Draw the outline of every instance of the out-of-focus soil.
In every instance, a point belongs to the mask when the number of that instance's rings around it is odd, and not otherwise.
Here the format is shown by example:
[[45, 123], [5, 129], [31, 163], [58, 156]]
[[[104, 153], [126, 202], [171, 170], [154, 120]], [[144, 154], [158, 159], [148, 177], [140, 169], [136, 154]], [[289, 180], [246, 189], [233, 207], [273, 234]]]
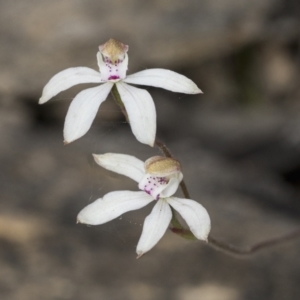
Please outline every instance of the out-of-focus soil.
[[243, 259], [229, 256], [201, 242], [189, 242], [168, 231], [154, 249], [137, 261], [135, 248], [141, 232], [143, 221], [153, 206], [129, 213], [105, 225], [90, 227], [76, 224], [76, 215], [84, 206], [112, 190], [137, 190], [136, 184], [130, 180], [102, 169], [93, 162], [91, 153], [117, 152], [134, 155], [144, 160], [160, 153], [158, 149], [138, 144], [111, 97], [103, 104], [91, 129], [86, 136], [67, 146], [63, 146], [62, 129], [68, 105], [83, 86], [73, 88], [40, 107], [37, 103], [44, 85], [56, 73], [68, 67], [85, 66], [97, 69], [95, 56], [98, 45], [113, 37], [129, 45], [129, 73], [148, 68], [168, 68], [188, 76], [204, 91], [203, 95], [184, 95], [147, 87], [153, 97], [157, 108], [158, 136], [182, 163], [185, 180], [192, 198], [206, 207], [212, 219], [212, 236], [237, 246], [246, 248], [258, 242], [285, 234], [299, 227], [300, 207], [299, 189], [300, 185], [299, 26], [299, 3], [291, 0], [243, 1], [151, 1], [40, 1], [36, 0], [16, 1], [1, 0], [0, 5], [0, 156], [1, 170], [0, 235], [0, 300], [105, 299], [182, 300], [299, 299], [300, 264], [299, 259], [300, 239], [292, 241]]

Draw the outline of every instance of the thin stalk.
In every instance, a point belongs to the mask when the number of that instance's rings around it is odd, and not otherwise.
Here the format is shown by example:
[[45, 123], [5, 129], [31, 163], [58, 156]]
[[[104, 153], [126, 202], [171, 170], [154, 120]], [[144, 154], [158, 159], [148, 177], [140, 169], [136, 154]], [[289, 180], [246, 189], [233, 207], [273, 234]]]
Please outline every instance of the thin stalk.
[[262, 250], [265, 250], [273, 247], [290, 241], [299, 237], [300, 237], [300, 229], [297, 229], [285, 235], [271, 239], [265, 240], [255, 244], [249, 247], [244, 248], [240, 248], [235, 246], [219, 240], [211, 236], [208, 237], [208, 244], [215, 249], [233, 256], [240, 257], [250, 256]]
[[111, 90], [111, 93], [116, 103], [117, 103], [126, 119], [126, 120], [129, 124], [129, 120], [128, 115], [123, 102], [117, 89], [116, 84], [114, 84]]
[[[300, 237], [300, 228], [294, 231], [280, 237], [275, 238], [262, 241], [251, 246], [246, 248], [240, 248], [220, 240], [210, 235], [207, 242], [211, 247], [222, 252], [230, 255], [236, 257], [243, 257], [252, 255], [259, 251], [267, 249], [292, 240], [296, 238]], [[175, 217], [173, 212], [173, 218], [171, 222], [172, 226], [170, 230], [186, 239], [193, 240], [197, 240], [189, 230], [183, 228]], [[165, 144], [160, 141], [156, 139], [155, 143], [157, 147], [161, 150], [166, 157], [173, 157], [170, 151]], [[190, 199], [190, 196], [188, 190], [184, 181], [182, 181], [180, 185], [181, 189], [183, 193], [186, 198]]]
[[[155, 144], [160, 150], [161, 150], [163, 154], [167, 157], [173, 158], [171, 153], [167, 146], [159, 140], [156, 137]], [[190, 196], [188, 190], [184, 181], [183, 179], [180, 184], [181, 189], [185, 197], [185, 198], [190, 199]]]
[[[235, 257], [243, 257], [252, 255], [259, 251], [267, 249], [292, 240], [296, 238], [300, 237], [300, 228], [294, 231], [280, 237], [275, 238], [262, 241], [251, 246], [246, 248], [240, 248], [220, 240], [210, 235], [207, 242], [209, 246], [224, 253], [231, 255]], [[176, 218], [173, 212], [173, 217], [171, 223], [171, 230], [175, 233], [187, 239], [196, 240], [192, 233], [188, 230], [183, 228], [180, 223]], [[119, 106], [127, 121], [129, 123], [128, 115], [117, 88], [115, 84], [111, 91], [113, 97]], [[159, 140], [155, 139], [155, 144], [162, 152], [166, 157], [174, 158], [166, 145]], [[189, 192], [186, 185], [182, 179], [180, 186], [185, 198], [190, 199]]]

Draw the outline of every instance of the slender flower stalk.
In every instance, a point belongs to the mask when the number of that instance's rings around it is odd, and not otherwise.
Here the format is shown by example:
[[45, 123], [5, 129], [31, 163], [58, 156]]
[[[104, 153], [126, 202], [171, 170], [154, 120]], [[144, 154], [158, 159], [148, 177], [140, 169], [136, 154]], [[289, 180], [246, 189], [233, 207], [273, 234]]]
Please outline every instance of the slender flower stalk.
[[162, 237], [169, 226], [173, 216], [172, 209], [179, 213], [196, 239], [207, 241], [208, 235], [210, 231], [210, 218], [205, 208], [197, 202], [189, 199], [179, 198], [173, 196], [177, 190], [183, 177], [179, 163], [176, 159], [157, 156], [149, 159], [144, 163], [140, 160], [133, 156], [128, 155], [107, 153], [103, 155], [93, 155], [96, 163], [108, 170], [124, 175], [138, 182], [139, 192], [125, 191], [117, 191], [106, 194], [103, 198], [98, 199], [81, 210], [77, 218], [77, 222], [92, 225], [99, 225], [108, 222], [129, 211], [141, 208], [154, 201], [156, 202], [155, 206], [150, 214], [145, 220], [142, 233], [136, 249], [138, 258], [153, 248]]
[[166, 89], [175, 92], [190, 94], [195, 94], [202, 93], [193, 81], [184, 76], [169, 70], [163, 69], [149, 69], [126, 76], [128, 65], [128, 46], [114, 39], [111, 39], [104, 44], [99, 46], [99, 51], [97, 57], [99, 72], [86, 67], [80, 67], [70, 68], [60, 72], [51, 78], [44, 88], [38, 104], [43, 104], [59, 93], [75, 85], [85, 83], [97, 83], [101, 85], [84, 90], [77, 95], [73, 100], [70, 106], [65, 120], [64, 131], [64, 139], [65, 143], [69, 143], [83, 136], [90, 128], [100, 106], [103, 101], [105, 101], [110, 91], [113, 91], [115, 86], [120, 96], [119, 102], [124, 106], [133, 133], [139, 142], [152, 146], [154, 145], [156, 130], [156, 112], [154, 103], [152, 97], [146, 90], [134, 87], [128, 84], [152, 86]]
[[[293, 240], [300, 237], [300, 230], [298, 227], [297, 229], [284, 235], [270, 239], [266, 239], [251, 246], [245, 248], [241, 248], [219, 239], [214, 237], [210, 234], [207, 240], [207, 244], [217, 250], [237, 258], [247, 257], [257, 253], [258, 252], [264, 250], [269, 249], [273, 247]], [[195, 237], [192, 232], [188, 229], [183, 227], [174, 214], [171, 223], [171, 231], [186, 239], [195, 240]], [[172, 154], [166, 145], [160, 141], [156, 139], [155, 144], [161, 151], [165, 156], [165, 157], [172, 158]], [[190, 198], [190, 195], [186, 186], [183, 180], [180, 183], [181, 190], [186, 198]]]

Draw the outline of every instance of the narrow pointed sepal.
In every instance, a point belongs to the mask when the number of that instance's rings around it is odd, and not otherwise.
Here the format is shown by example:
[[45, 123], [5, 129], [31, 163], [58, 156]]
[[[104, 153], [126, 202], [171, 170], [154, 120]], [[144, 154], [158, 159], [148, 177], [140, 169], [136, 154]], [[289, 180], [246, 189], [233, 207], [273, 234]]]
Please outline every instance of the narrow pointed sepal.
[[106, 169], [122, 175], [124, 175], [136, 181], [137, 183], [141, 181], [145, 173], [144, 166], [144, 162], [137, 158], [133, 156], [129, 155], [112, 153], [108, 153], [101, 155], [93, 154], [96, 163]]
[[165, 199], [158, 200], [151, 213], [145, 218], [142, 234], [138, 243], [136, 251], [138, 255], [138, 258], [143, 255], [154, 247], [162, 237], [166, 231], [170, 223], [172, 216], [172, 212], [170, 207]]
[[98, 199], [84, 208], [79, 213], [77, 217], [77, 223], [81, 223], [91, 225], [98, 225], [103, 224], [112, 220], [116, 218], [129, 211], [140, 209], [148, 204], [153, 201], [153, 198], [143, 192], [121, 191], [115, 191], [107, 194], [102, 198]]
[[132, 131], [138, 141], [153, 147], [155, 141], [156, 131], [156, 112], [154, 103], [152, 98], [150, 94], [145, 90], [133, 87], [121, 81], [116, 83], [117, 88], [128, 115], [129, 120]]
[[74, 68], [69, 68], [60, 72], [53, 76], [50, 80], [45, 86], [41, 97], [39, 100], [39, 104], [43, 104], [59, 93], [74, 86], [78, 84], [89, 83], [101, 83], [102, 81], [100, 73], [92, 69], [85, 67], [76, 67]]
[[142, 71], [127, 76], [123, 81], [127, 83], [140, 85], [151, 86], [162, 88], [175, 92], [183, 93], [188, 94], [198, 94], [202, 92], [197, 86], [194, 82], [185, 76], [177, 73], [170, 70], [164, 69], [150, 69]]
[[64, 139], [65, 145], [81, 137], [89, 130], [94, 119], [102, 102], [106, 99], [112, 87], [113, 83], [108, 82], [96, 87], [84, 90], [77, 95], [71, 103], [66, 116], [64, 128]]
[[208, 235], [210, 231], [211, 227], [210, 217], [209, 217], [208, 213], [204, 207], [200, 204], [194, 200], [178, 198], [174, 197], [169, 197], [171, 198], [166, 198], [167, 202], [178, 212], [185, 221], [196, 238], [202, 240], [207, 241]]

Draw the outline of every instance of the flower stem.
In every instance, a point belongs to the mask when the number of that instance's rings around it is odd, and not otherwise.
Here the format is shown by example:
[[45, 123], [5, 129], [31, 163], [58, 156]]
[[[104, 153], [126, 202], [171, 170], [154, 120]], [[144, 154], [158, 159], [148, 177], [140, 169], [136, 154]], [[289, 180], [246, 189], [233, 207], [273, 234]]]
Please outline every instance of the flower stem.
[[208, 244], [215, 249], [228, 254], [238, 257], [249, 256], [255, 253], [268, 248], [272, 248], [274, 246], [290, 241], [299, 237], [300, 237], [300, 229], [297, 229], [287, 234], [272, 239], [268, 239], [255, 244], [250, 247], [242, 248], [237, 247], [228, 243], [221, 241], [211, 236], [208, 237]]
[[[243, 257], [252, 255], [259, 251], [287, 242], [296, 238], [300, 237], [300, 228], [294, 231], [282, 236], [271, 239], [265, 240], [246, 248], [240, 248], [220, 240], [210, 235], [207, 242], [210, 246], [217, 250], [235, 257]], [[186, 239], [192, 240], [196, 240], [192, 233], [187, 229], [183, 228], [180, 223], [176, 218], [173, 212], [173, 217], [171, 221], [172, 226], [171, 231], [177, 234]], [[170, 151], [165, 144], [157, 139], [155, 141], [156, 146], [161, 150], [166, 157], [173, 157]], [[183, 193], [186, 198], [191, 199], [187, 188], [183, 180], [182, 180], [180, 184], [181, 189]]]
[[[166, 145], [156, 138], [155, 143], [155, 144], [163, 153], [166, 157], [168, 157], [173, 158], [173, 157], [170, 151], [167, 147]], [[183, 179], [180, 183], [180, 186], [183, 193], [185, 197], [185, 198], [190, 199], [190, 196], [188, 190], [184, 181]]]
[[126, 120], [129, 124], [129, 120], [127, 112], [123, 102], [117, 89], [116, 84], [114, 84], [112, 88], [111, 93], [116, 103], [117, 103], [126, 119]]
[[[300, 237], [300, 228], [294, 231], [282, 236], [271, 239], [265, 240], [246, 248], [240, 248], [220, 240], [210, 235], [207, 242], [211, 247], [224, 253], [236, 257], [243, 257], [252, 255], [259, 251], [290, 241], [296, 238]], [[193, 240], [197, 240], [194, 236], [190, 230], [183, 228], [179, 221], [177, 219], [173, 211], [173, 217], [171, 221], [171, 231], [177, 234], [186, 239]], [[116, 102], [119, 106], [127, 121], [129, 124], [129, 119], [126, 110], [116, 86], [115, 84], [111, 91], [111, 93]], [[166, 145], [156, 138], [155, 141], [155, 145], [161, 150], [163, 154], [167, 157], [173, 158], [172, 154]], [[180, 186], [185, 198], [190, 199], [190, 196], [186, 184], [182, 179]]]

